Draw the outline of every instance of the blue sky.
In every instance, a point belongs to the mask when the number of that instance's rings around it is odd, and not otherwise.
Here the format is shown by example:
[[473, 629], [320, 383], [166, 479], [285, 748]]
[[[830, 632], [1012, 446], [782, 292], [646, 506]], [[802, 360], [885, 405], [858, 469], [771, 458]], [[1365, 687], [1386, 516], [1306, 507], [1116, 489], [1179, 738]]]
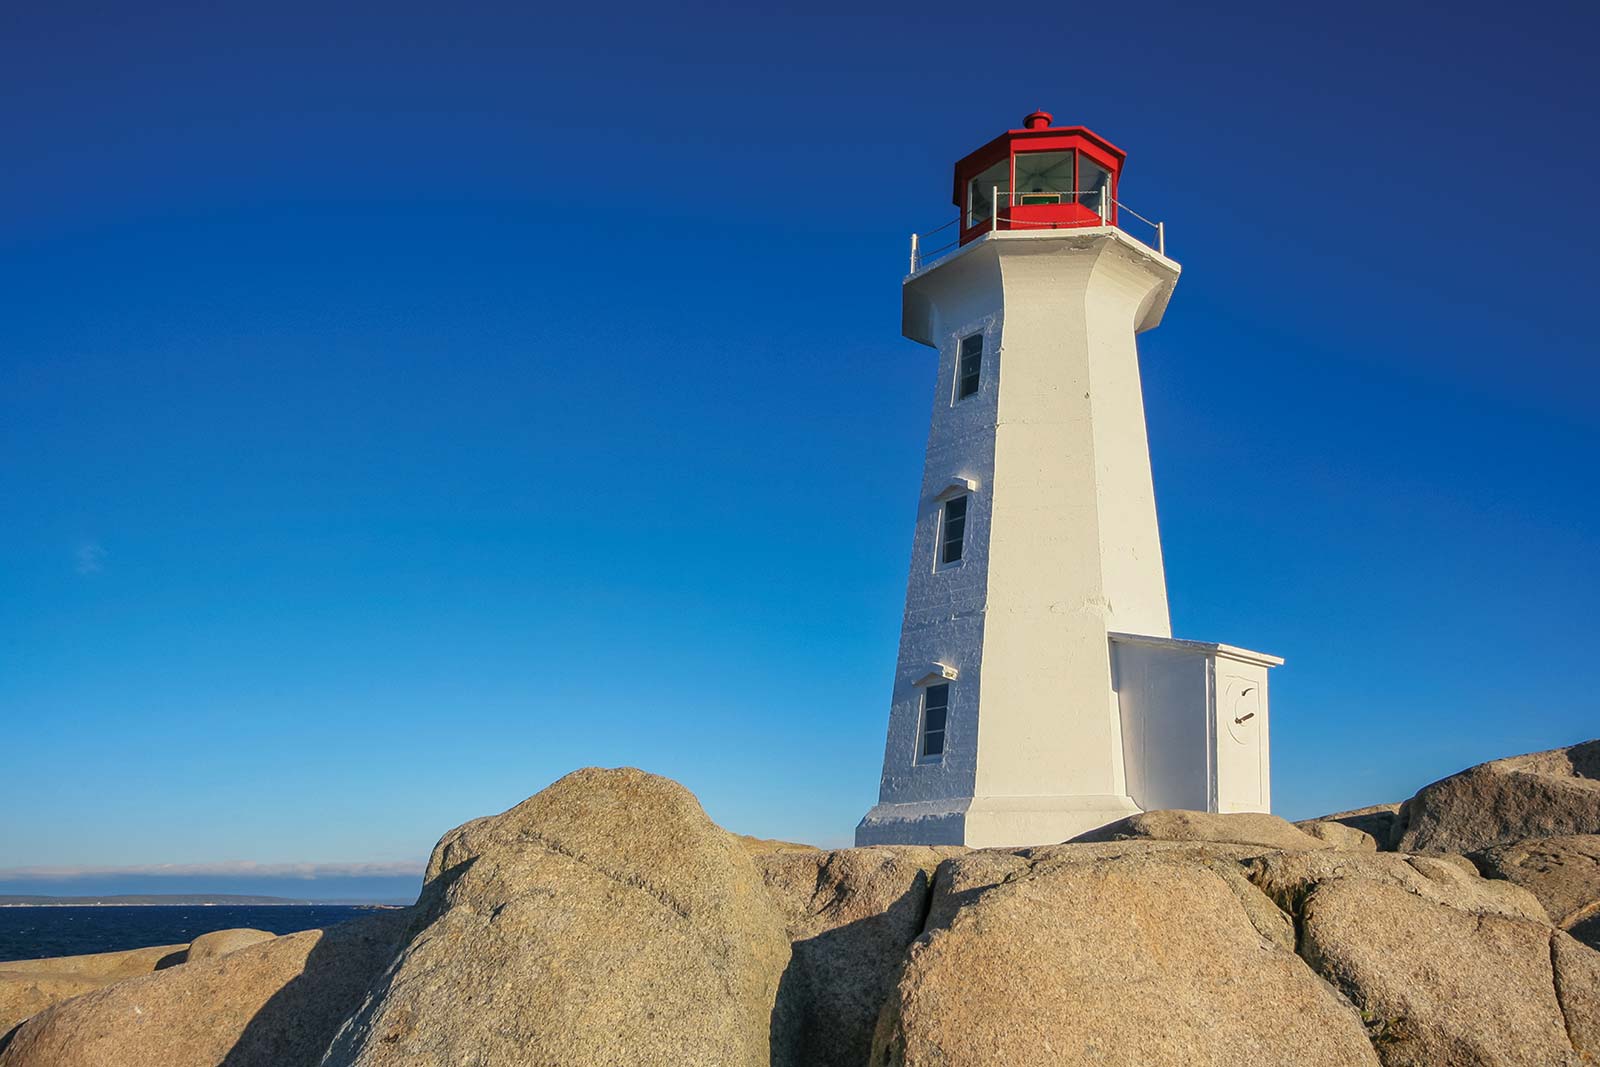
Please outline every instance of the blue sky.
[[932, 353], [898, 337], [906, 236], [949, 219], [950, 164], [1038, 106], [1098, 130], [1129, 152], [1123, 199], [1169, 226], [1169, 249], [1186, 270], [1163, 327], [1141, 339], [1151, 445], [1175, 632], [1283, 654], [1272, 697], [1276, 808], [1290, 817], [1392, 799], [1477, 760], [1600, 736], [1593, 605], [1600, 588], [1593, 249], [1598, 241], [1592, 6], [1251, 8], [1033, 9], [1004, 19], [982, 5], [781, 9], [556, 5], [58, 5], [0, 12], [0, 198], [0, 720], [4, 721], [0, 893], [52, 880], [93, 892], [161, 866], [183, 892], [265, 865], [251, 892], [310, 863], [322, 896], [384, 864], [416, 864], [445, 828], [517, 802], [575, 766], [633, 764], [682, 780], [724, 826], [837, 845], [874, 800], [932, 384]]

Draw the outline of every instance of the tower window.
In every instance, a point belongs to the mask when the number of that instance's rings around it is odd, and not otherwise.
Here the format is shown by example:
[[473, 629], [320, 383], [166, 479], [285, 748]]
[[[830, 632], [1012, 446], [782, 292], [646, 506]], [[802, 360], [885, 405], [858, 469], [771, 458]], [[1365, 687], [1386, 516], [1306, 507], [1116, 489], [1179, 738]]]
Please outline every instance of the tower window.
[[960, 400], [972, 395], [978, 391], [983, 353], [983, 334], [977, 334], [962, 339], [960, 346], [957, 371], [957, 382], [956, 399]]
[[919, 756], [919, 760], [935, 760], [943, 756], [950, 687], [948, 683], [925, 686], [923, 697], [923, 709]]
[[968, 500], [967, 496], [957, 496], [946, 501], [941, 510], [939, 549], [939, 563], [948, 564], [959, 562], [963, 558], [964, 536], [964, 529]]

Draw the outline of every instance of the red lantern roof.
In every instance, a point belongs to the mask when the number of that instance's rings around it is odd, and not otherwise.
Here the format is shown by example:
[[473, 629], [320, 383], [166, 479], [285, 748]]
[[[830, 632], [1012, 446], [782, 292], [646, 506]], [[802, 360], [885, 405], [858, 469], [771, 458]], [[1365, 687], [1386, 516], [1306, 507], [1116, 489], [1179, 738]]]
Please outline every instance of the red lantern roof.
[[963, 244], [993, 230], [1053, 229], [1116, 224], [1117, 188], [1126, 153], [1084, 126], [1054, 126], [1052, 114], [1038, 110], [1025, 117], [1022, 128], [1009, 130], [962, 159], [955, 165], [953, 201], [961, 213], [960, 239]]

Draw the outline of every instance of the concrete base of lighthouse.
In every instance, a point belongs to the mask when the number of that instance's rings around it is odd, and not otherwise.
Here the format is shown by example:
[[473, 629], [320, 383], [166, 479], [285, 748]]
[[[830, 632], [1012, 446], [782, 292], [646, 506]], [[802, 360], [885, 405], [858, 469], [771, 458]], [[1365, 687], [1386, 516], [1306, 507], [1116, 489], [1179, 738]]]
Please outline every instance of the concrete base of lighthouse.
[[1059, 843], [1145, 810], [1178, 809], [1213, 812], [1271, 812], [1268, 671], [1284, 662], [1280, 658], [1230, 645], [1124, 633], [1108, 633], [1113, 691], [1120, 726], [1112, 762], [1124, 771], [1116, 779], [1129, 793], [1016, 796], [961, 796], [877, 804], [857, 825], [856, 845], [913, 844], [1018, 847]]
[[1142, 811], [1129, 796], [1116, 795], [988, 797], [915, 803], [879, 804], [869, 811], [856, 828], [856, 846], [912, 844], [937, 845], [965, 845], [972, 848], [1015, 847], [1061, 842]]

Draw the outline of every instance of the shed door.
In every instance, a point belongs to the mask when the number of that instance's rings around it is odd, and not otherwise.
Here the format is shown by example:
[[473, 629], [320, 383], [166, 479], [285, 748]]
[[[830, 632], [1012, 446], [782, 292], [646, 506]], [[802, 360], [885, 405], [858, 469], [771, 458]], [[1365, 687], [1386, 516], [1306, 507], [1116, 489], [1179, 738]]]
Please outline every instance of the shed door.
[[1263, 744], [1264, 721], [1263, 679], [1226, 674], [1219, 679], [1216, 728], [1218, 805], [1220, 812], [1265, 811], [1265, 774]]

